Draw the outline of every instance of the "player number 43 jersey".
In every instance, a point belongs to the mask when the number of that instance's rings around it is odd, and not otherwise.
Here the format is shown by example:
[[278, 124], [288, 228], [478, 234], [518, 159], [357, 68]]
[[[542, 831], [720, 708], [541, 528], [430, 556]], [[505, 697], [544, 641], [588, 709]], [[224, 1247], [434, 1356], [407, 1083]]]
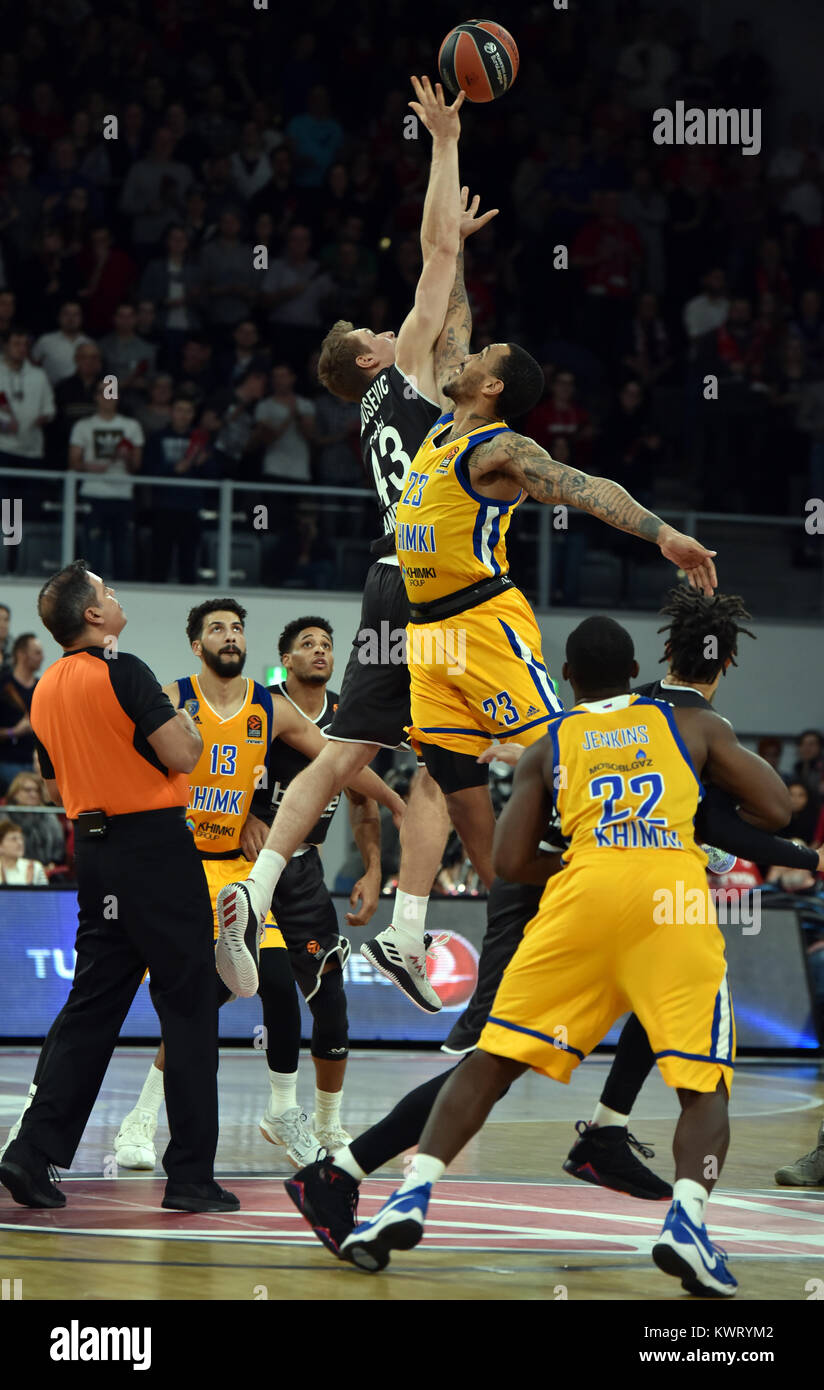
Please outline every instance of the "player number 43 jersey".
[[706, 859], [694, 840], [694, 816], [703, 792], [669, 705], [639, 696], [627, 695], [577, 706], [561, 715], [547, 730], [553, 741], [555, 799], [563, 832], [571, 841], [563, 857], [570, 864], [576, 856], [608, 850], [675, 849], [693, 853], [704, 863]]

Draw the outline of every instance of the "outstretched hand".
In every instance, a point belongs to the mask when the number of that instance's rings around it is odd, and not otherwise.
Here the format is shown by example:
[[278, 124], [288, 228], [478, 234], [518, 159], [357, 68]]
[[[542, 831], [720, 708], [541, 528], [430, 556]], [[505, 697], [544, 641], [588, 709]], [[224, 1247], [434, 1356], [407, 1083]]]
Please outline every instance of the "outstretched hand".
[[462, 242], [469, 236], [481, 229], [498, 214], [498, 208], [492, 209], [478, 217], [479, 195], [475, 195], [469, 204], [469, 189], [465, 185], [461, 190], [461, 203], [462, 213], [460, 221], [460, 237]]
[[407, 103], [434, 138], [458, 140], [460, 133], [460, 123], [458, 113], [465, 99], [465, 94], [462, 90], [451, 106], [446, 105], [442, 85], [437, 83], [434, 90], [427, 76], [420, 79], [413, 76], [411, 80], [417, 99]]
[[659, 542], [660, 551], [666, 558], [683, 570], [691, 587], [701, 592], [710, 598], [717, 586], [717, 577], [713, 559], [717, 552], [708, 550], [694, 539], [672, 528], [668, 528]]

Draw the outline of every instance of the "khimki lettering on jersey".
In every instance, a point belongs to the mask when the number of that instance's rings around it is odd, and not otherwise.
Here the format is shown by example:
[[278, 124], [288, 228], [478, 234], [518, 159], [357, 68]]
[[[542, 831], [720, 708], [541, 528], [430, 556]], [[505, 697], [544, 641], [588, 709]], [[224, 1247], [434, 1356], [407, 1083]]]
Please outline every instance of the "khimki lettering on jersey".
[[247, 793], [243, 790], [235, 790], [213, 786], [200, 786], [192, 785], [190, 790], [189, 809], [194, 812], [217, 813], [239, 817], [242, 813]]
[[606, 848], [639, 849], [683, 849], [684, 845], [678, 832], [661, 826], [640, 820], [634, 819], [612, 825], [606, 828], [598, 827], [594, 829], [595, 842], [599, 847]]
[[405, 524], [396, 524], [396, 548], [400, 551], [422, 554], [437, 554], [435, 526], [431, 524], [417, 524], [413, 525]]

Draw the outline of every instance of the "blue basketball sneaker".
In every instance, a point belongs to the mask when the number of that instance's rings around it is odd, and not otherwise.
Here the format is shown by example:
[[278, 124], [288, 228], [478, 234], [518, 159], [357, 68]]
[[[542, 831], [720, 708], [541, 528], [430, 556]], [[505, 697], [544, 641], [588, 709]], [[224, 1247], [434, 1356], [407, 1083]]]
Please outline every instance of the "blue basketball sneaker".
[[385, 1268], [394, 1249], [407, 1250], [413, 1248], [422, 1238], [432, 1184], [424, 1183], [406, 1192], [395, 1191], [373, 1219], [358, 1225], [340, 1246], [340, 1258], [367, 1272], [377, 1272]]
[[652, 1252], [654, 1262], [664, 1273], [681, 1278], [682, 1287], [691, 1294], [703, 1297], [731, 1297], [737, 1292], [738, 1284], [725, 1265], [726, 1252], [711, 1243], [705, 1225], [698, 1227], [694, 1225], [678, 1201], [674, 1201], [668, 1213], [659, 1238]]

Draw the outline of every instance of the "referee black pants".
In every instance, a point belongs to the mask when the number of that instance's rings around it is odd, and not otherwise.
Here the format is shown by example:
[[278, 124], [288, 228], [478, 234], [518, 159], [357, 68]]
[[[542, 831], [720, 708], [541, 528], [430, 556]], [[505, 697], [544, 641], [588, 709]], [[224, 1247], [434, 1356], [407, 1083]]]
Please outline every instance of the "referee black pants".
[[218, 1019], [213, 940], [213, 917], [205, 876], [182, 807], [111, 818], [105, 839], [77, 839], [76, 850], [78, 897], [77, 967], [68, 1000], [50, 1031], [34, 1098], [23, 1120], [19, 1140], [62, 1168], [70, 1166], [98, 1094], [122, 1026], [146, 969], [150, 971], [150, 990], [166, 1049], [164, 1084], [170, 1141], [162, 1160], [168, 1177], [179, 1184], [211, 1181], [218, 1134], [217, 1077], [218, 1055]]

